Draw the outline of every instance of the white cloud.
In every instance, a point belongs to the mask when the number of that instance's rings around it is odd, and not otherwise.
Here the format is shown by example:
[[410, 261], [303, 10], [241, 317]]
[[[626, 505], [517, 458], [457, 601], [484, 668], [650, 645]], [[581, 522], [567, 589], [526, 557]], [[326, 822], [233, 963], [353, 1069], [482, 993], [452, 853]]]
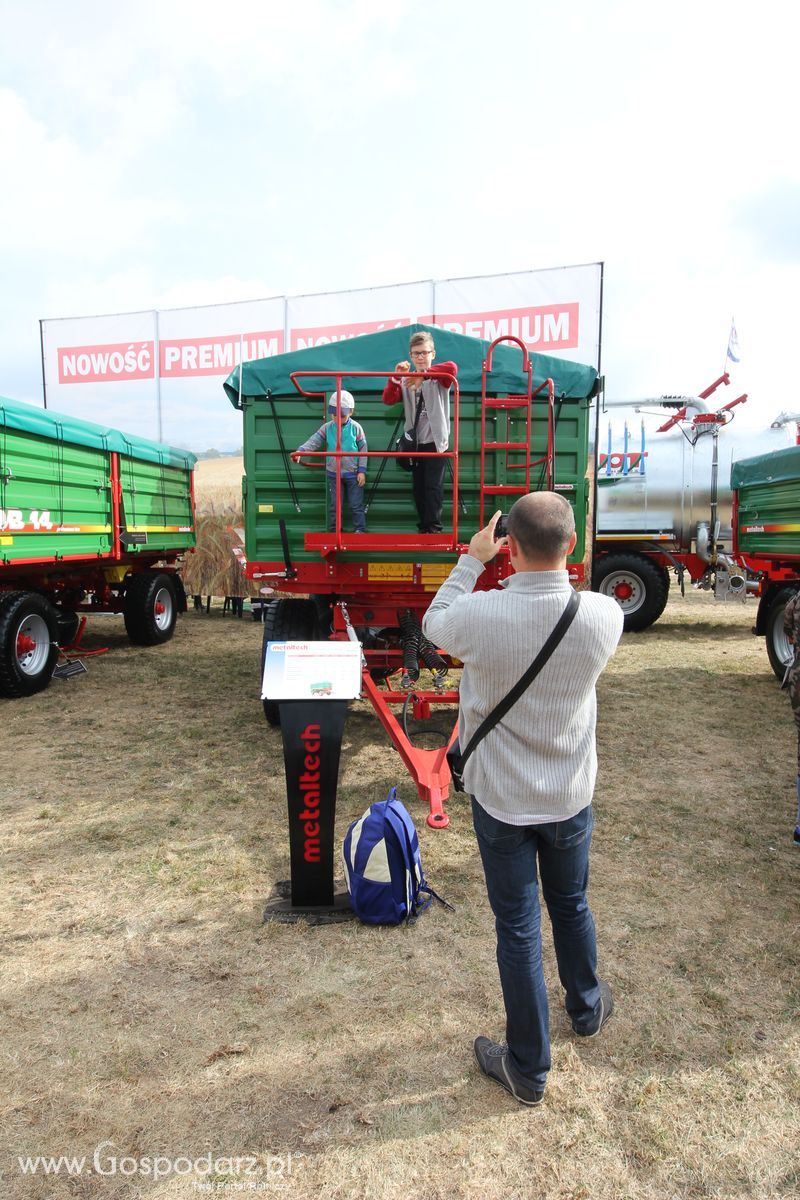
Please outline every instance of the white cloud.
[[33, 117], [22, 98], [8, 89], [0, 89], [0, 154], [10, 184], [0, 191], [0, 250], [13, 251], [17, 255], [34, 254], [39, 258], [50, 253], [67, 256], [78, 252], [83, 258], [104, 262], [121, 248], [136, 245], [153, 225], [175, 215], [174, 203], [165, 200], [157, 189], [146, 188], [147, 194], [132, 194], [119, 186], [120, 153], [92, 154], [67, 135], [52, 136], [43, 123]]
[[0, 150], [8, 183], [0, 195], [0, 243], [6, 287], [0, 301], [0, 351], [13, 376], [38, 386], [38, 317], [161, 308], [606, 260], [603, 359], [613, 395], [698, 390], [722, 369], [731, 313], [738, 321], [748, 391], [785, 400], [784, 359], [793, 346], [798, 275], [796, 207], [800, 174], [795, 158], [796, 69], [784, 6], [766, 0], [757, 10], [739, 0], [675, 0], [667, 10], [623, 0], [555, 5], [510, 0], [497, 14], [463, 2], [298, 0], [291, 5], [203, 0], [101, 7], [89, 0], [60, 7], [34, 0], [6, 6], [0, 61]]

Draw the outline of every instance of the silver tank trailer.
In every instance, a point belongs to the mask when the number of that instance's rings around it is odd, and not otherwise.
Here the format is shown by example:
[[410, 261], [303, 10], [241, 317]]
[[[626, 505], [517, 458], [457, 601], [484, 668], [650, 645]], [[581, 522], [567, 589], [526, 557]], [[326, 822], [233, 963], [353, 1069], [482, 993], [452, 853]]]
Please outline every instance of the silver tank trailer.
[[[679, 397], [665, 404], [663, 399], [634, 402], [607, 402], [600, 413], [596, 464], [598, 488], [597, 535], [618, 541], [627, 534], [631, 541], [670, 540], [666, 544], [686, 554], [696, 548], [698, 526], [708, 526], [711, 517], [714, 440], [710, 426], [691, 427], [692, 418], [710, 408], [703, 399]], [[748, 429], [735, 417], [718, 432], [717, 498], [718, 548], [730, 550], [732, 544], [730, 470], [732, 461], [785, 447], [793, 441], [788, 418], [783, 415], [770, 427], [760, 430]], [[664, 432], [656, 432], [685, 403], [688, 419]]]
[[[682, 585], [686, 569], [695, 587], [713, 588], [718, 600], [743, 599], [759, 588], [759, 583], [732, 556], [730, 469], [734, 460], [782, 448], [793, 440], [798, 414], [781, 414], [768, 429], [751, 430], [731, 411], [717, 421], [703, 421], [702, 414], [719, 412], [697, 397], [663, 397], [639, 402], [606, 403], [600, 413], [596, 457], [598, 491], [597, 522], [592, 588], [613, 597], [624, 611], [626, 630], [643, 630], [659, 618], [667, 602], [670, 579], [665, 563], [678, 570]], [[685, 406], [685, 418], [662, 432], [657, 431]]]

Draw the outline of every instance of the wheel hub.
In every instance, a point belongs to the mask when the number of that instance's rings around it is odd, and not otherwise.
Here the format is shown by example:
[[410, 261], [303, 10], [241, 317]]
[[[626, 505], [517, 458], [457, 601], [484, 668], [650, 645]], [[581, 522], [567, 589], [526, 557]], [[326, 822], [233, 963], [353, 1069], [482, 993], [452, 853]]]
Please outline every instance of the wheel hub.
[[42, 617], [36, 613], [25, 617], [18, 627], [15, 642], [18, 667], [26, 676], [33, 677], [43, 670], [49, 657], [51, 644], [48, 626]]

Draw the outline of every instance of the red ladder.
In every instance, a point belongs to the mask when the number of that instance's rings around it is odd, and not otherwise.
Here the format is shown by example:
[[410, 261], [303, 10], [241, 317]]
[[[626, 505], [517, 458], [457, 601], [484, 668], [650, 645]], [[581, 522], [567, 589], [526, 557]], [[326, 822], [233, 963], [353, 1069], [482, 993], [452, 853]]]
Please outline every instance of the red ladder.
[[[482, 370], [480, 468], [480, 528], [484, 527], [488, 518], [496, 509], [496, 501], [492, 501], [490, 508], [486, 503], [486, 497], [518, 496], [526, 494], [531, 490], [531, 469], [538, 466], [544, 467], [545, 490], [554, 490], [554, 384], [549, 378], [534, 391], [532, 366], [527, 348], [520, 339], [512, 335], [501, 335], [490, 344]], [[504, 341], [515, 343], [521, 349], [523, 357], [522, 369], [527, 378], [527, 392], [521, 395], [495, 396], [487, 395], [488, 379], [491, 373], [494, 347]], [[532, 458], [532, 399], [547, 387], [548, 404], [547, 443], [545, 454], [537, 458]], [[486, 483], [487, 450], [493, 457], [497, 451], [505, 451], [504, 473], [505, 477], [512, 471], [524, 471], [524, 480], [514, 484]], [[487, 440], [487, 416], [499, 410], [506, 413], [506, 440]], [[510, 437], [514, 410], [525, 414], [525, 441], [514, 440]], [[511, 462], [508, 456], [514, 452], [524, 454], [523, 461]]]

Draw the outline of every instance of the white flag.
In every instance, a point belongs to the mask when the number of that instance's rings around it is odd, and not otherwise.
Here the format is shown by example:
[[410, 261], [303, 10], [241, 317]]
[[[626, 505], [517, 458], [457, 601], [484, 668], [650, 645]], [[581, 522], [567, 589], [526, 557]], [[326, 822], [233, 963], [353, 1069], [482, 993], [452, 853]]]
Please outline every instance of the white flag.
[[732, 320], [727, 349], [727, 358], [734, 363], [740, 363], [737, 331], [733, 320]]

